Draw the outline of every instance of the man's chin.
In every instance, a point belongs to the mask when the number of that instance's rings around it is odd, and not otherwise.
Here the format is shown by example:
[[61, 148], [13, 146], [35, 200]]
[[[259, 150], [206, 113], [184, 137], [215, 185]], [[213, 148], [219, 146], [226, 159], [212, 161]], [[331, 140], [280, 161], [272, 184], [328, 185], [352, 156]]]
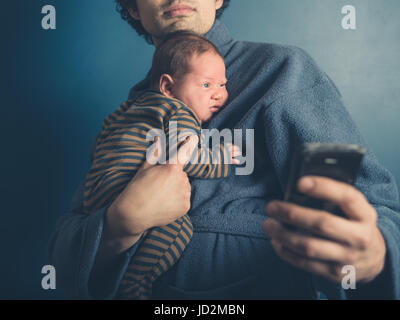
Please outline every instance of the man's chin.
[[198, 34], [198, 30], [196, 30], [196, 25], [193, 20], [194, 19], [190, 19], [190, 17], [181, 17], [183, 18], [172, 22], [165, 30], [164, 33], [167, 34], [178, 31], [190, 31]]

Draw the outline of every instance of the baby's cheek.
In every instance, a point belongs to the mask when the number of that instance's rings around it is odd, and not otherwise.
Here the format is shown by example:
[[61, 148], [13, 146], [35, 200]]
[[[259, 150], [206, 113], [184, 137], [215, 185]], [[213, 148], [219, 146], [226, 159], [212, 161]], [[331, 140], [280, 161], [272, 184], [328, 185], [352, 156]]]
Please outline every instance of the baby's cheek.
[[224, 94], [225, 98], [224, 99], [224, 103], [226, 103], [228, 99], [229, 95], [229, 94], [225, 88], [225, 93]]

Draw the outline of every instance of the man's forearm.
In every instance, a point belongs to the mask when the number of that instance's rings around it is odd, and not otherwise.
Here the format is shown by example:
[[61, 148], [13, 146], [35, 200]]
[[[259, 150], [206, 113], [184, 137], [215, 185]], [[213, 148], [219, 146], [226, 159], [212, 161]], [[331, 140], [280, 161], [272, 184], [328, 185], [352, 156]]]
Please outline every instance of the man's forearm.
[[96, 255], [91, 278], [97, 278], [102, 276], [113, 264], [117, 258], [127, 250], [137, 243], [143, 233], [136, 234], [136, 235], [121, 237], [115, 230], [114, 225], [110, 216], [110, 207], [107, 211], [105, 218], [101, 239], [98, 251]]

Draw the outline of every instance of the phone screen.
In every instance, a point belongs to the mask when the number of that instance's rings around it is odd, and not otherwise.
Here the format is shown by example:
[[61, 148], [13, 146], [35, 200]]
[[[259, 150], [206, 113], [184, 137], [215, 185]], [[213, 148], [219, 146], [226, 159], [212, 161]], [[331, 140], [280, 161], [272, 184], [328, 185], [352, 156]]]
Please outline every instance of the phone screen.
[[327, 211], [342, 216], [344, 216], [340, 208], [328, 201], [309, 197], [297, 191], [297, 183], [300, 178], [307, 175], [322, 176], [330, 178], [353, 185], [356, 179], [358, 170], [362, 159], [366, 151], [365, 148], [358, 145], [348, 144], [318, 143], [305, 143], [297, 150], [293, 162], [288, 186], [286, 191], [284, 200], [290, 202], [298, 204], [302, 206]]

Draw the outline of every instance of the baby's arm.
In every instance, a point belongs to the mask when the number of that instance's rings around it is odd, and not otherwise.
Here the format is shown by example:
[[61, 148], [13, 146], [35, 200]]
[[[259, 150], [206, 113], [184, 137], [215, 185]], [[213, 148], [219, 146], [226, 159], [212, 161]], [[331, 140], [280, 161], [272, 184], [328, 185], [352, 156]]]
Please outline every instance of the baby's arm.
[[[201, 128], [199, 124], [187, 110], [182, 109], [170, 118], [170, 123], [175, 124], [167, 130], [167, 143], [170, 157], [171, 156], [175, 155], [177, 149], [185, 140], [189, 135], [197, 135], [200, 141], [199, 146], [193, 153], [189, 162], [184, 169], [189, 176], [206, 179], [211, 178], [209, 179], [227, 177], [229, 173], [229, 164], [238, 164], [241, 162], [234, 158], [241, 155], [240, 148], [230, 143], [216, 145], [214, 149], [207, 145], [205, 136], [201, 132]], [[169, 145], [168, 143], [171, 138], [171, 142]]]
[[[241, 155], [241, 151], [239, 147], [230, 143], [223, 144], [221, 143], [213, 147], [206, 143], [204, 135], [201, 135], [201, 147], [198, 154], [199, 162], [202, 166], [202, 170], [198, 170], [195, 176], [206, 179], [211, 178], [209, 179], [226, 177], [229, 175], [230, 165], [235, 164], [240, 164], [239, 160], [235, 158]], [[188, 174], [192, 176], [191, 171], [188, 171]]]

